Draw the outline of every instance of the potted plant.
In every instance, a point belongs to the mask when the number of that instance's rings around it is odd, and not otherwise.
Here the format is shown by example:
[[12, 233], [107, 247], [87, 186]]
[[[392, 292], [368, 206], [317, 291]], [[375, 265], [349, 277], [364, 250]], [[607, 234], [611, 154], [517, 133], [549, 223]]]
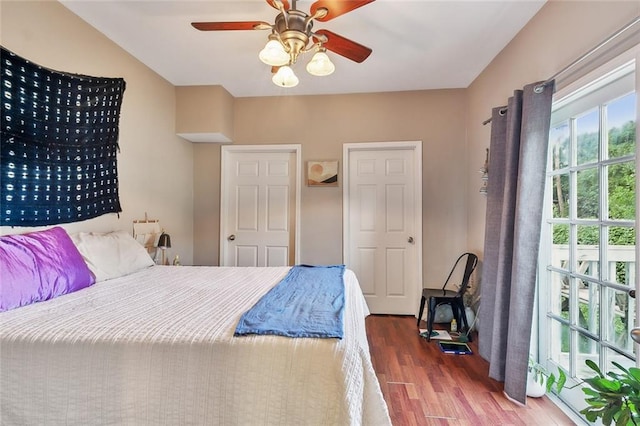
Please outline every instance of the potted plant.
[[540, 397], [553, 389], [556, 393], [560, 393], [566, 382], [566, 375], [562, 369], [558, 369], [558, 377], [554, 373], [550, 373], [539, 364], [531, 357], [529, 357], [527, 387], [527, 396], [534, 397]]
[[605, 376], [592, 360], [586, 360], [586, 364], [597, 374], [593, 377], [584, 379], [584, 382], [590, 386], [582, 389], [586, 396], [585, 401], [589, 406], [579, 412], [589, 421], [594, 423], [599, 417], [605, 426], [611, 425], [614, 421], [616, 426], [640, 425], [640, 369], [634, 367], [627, 369], [615, 362], [611, 362], [623, 373], [608, 372]]

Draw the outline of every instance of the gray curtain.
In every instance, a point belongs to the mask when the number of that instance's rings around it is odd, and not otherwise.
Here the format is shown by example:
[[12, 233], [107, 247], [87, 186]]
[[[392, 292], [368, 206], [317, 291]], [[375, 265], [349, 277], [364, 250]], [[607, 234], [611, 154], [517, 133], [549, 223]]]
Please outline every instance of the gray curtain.
[[492, 113], [484, 256], [481, 286], [481, 307], [479, 313], [479, 354], [490, 363], [489, 376], [504, 383], [504, 391], [510, 398], [525, 404], [528, 357], [530, 346], [538, 254], [539, 248], [553, 85], [548, 83], [539, 94], [534, 89], [541, 83], [534, 83], [515, 91], [507, 106], [494, 108]]

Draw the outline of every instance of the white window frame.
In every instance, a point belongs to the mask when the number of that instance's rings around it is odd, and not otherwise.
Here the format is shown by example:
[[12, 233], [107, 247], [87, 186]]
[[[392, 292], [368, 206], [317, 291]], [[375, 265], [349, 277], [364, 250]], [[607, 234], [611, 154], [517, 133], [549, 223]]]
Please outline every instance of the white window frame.
[[[594, 86], [605, 76], [625, 64], [635, 60], [635, 90], [637, 94], [636, 99], [636, 123], [640, 125], [640, 95], [638, 94], [640, 86], [640, 44], [636, 46], [602, 66], [576, 81], [558, 90], [554, 96], [554, 114], [566, 107], [565, 115], [572, 116], [569, 105], [575, 98], [578, 92], [584, 97], [586, 87]], [[538, 298], [536, 302], [537, 321], [533, 321], [535, 325], [532, 344], [532, 353], [537, 353], [539, 362], [550, 371], [556, 371], [557, 365], [549, 360], [550, 349], [545, 332], [541, 334], [540, 330], [547, 330], [547, 314], [549, 307], [550, 291], [543, 285], [539, 285]], [[585, 407], [584, 395], [579, 384], [569, 378], [566, 389], [562, 392], [561, 399], [576, 411]], [[635, 283], [636, 293], [640, 290], [639, 276], [640, 264], [640, 251], [637, 244], [640, 240], [638, 228], [640, 213], [640, 196], [636, 196], [636, 219]], [[548, 276], [547, 265], [551, 264], [551, 252], [547, 246], [541, 246], [539, 261], [539, 277], [544, 280]], [[640, 154], [636, 147], [636, 194], [640, 189]], [[545, 244], [551, 240], [549, 233], [550, 227], [546, 225], [546, 217], [540, 244]], [[636, 297], [636, 319], [635, 324], [640, 325], [640, 302]], [[636, 365], [640, 367], [640, 348], [636, 345]], [[636, 125], [636, 141], [640, 144], [640, 127]], [[551, 207], [545, 204], [544, 209], [547, 213]], [[549, 197], [545, 197], [545, 203], [549, 202]], [[574, 389], [567, 389], [575, 385]], [[553, 120], [557, 122], [562, 120]]]

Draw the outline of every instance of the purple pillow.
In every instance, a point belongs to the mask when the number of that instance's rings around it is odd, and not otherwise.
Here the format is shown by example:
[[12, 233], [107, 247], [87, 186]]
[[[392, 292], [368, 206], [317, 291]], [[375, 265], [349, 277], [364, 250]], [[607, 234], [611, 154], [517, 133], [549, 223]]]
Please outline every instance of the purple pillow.
[[10, 235], [0, 236], [0, 299], [0, 312], [37, 302], [46, 300], [87, 287], [96, 281], [73, 242], [64, 229], [60, 227], [55, 227], [48, 230], [16, 235]]

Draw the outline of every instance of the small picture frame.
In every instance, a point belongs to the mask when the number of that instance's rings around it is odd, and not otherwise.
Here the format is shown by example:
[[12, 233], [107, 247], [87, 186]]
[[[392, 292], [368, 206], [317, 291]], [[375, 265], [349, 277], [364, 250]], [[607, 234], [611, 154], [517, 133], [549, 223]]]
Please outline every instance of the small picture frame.
[[307, 186], [338, 186], [338, 160], [331, 160], [327, 161], [307, 161]]

